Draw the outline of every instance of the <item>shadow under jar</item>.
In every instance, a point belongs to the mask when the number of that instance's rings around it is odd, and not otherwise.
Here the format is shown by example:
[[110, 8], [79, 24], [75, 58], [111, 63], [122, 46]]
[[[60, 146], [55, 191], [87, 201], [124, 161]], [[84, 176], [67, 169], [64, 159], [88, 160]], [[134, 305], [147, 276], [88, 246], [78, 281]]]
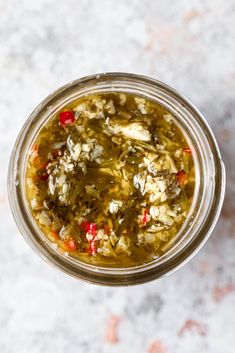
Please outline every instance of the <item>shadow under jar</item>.
[[[15, 220], [25, 239], [38, 254], [49, 263], [71, 275], [89, 282], [106, 285], [126, 285], [142, 283], [161, 277], [171, 272], [185, 263], [196, 253], [209, 237], [219, 216], [223, 201], [225, 185], [225, 171], [215, 139], [208, 125], [197, 109], [187, 100], [167, 85], [147, 77], [124, 73], [108, 73], [86, 77], [75, 81], [59, 89], [43, 101], [33, 112], [21, 130], [13, 150], [9, 167], [8, 186], [10, 203]], [[81, 149], [81, 144], [76, 147], [73, 138], [70, 134], [69, 126], [74, 124], [84, 112], [84, 103], [90, 97], [100, 97], [106, 105], [106, 116], [94, 117], [99, 109], [104, 109], [98, 102], [83, 124], [78, 129], [79, 133], [90, 131], [90, 121], [95, 124], [93, 133], [97, 131], [98, 121], [102, 119], [110, 134], [106, 139], [114, 139], [114, 143], [120, 144], [129, 143], [128, 157], [124, 156], [124, 163], [130, 163], [130, 173], [133, 163], [137, 175], [146, 176], [146, 169], [151, 168], [146, 160], [136, 161], [136, 156], [141, 156], [141, 150], [149, 150], [150, 159], [155, 152], [150, 150], [159, 144], [158, 159], [160, 154], [162, 139], [153, 140], [150, 131], [151, 127], [147, 120], [145, 126], [141, 125], [141, 116], [147, 119], [145, 104], [156, 105], [165, 127], [170, 126], [173, 120], [172, 130], [175, 130], [182, 142], [182, 146], [174, 151], [177, 160], [182, 161], [182, 154], [190, 154], [193, 183], [187, 210], [183, 221], [175, 234], [162, 244], [160, 250], [154, 252], [151, 246], [153, 235], [146, 231], [147, 223], [154, 228], [154, 218], [158, 226], [159, 211], [167, 200], [154, 198], [154, 193], [151, 207], [141, 200], [141, 194], [146, 199], [146, 180], [141, 184], [140, 180], [135, 184], [136, 192], [132, 190], [123, 202], [109, 197], [109, 205], [103, 202], [104, 212], [111, 220], [112, 226], [108, 229], [102, 223], [102, 232], [95, 223], [88, 222], [90, 211], [83, 213], [81, 219], [75, 218], [71, 229], [66, 233], [66, 227], [70, 216], [67, 211], [70, 207], [66, 199], [59, 198], [59, 206], [63, 206], [67, 217], [66, 224], [61, 224], [62, 215], [60, 219], [56, 218], [58, 233], [53, 230], [52, 236], [48, 234], [47, 225], [51, 226], [53, 219], [45, 219], [45, 214], [40, 226], [39, 211], [36, 218], [33, 209], [38, 207], [37, 200], [31, 199], [27, 181], [30, 175], [29, 163], [32, 156], [37, 158], [39, 152], [35, 146], [43, 131], [56, 134], [58, 126], [66, 135], [66, 147], [71, 155], [69, 160], [75, 161], [83, 151], [84, 156], [77, 179], [87, 182], [86, 191], [96, 198], [96, 204], [102, 203], [102, 197], [97, 193], [96, 186], [89, 182], [85, 163], [87, 154], [96, 153], [97, 160], [89, 160], [91, 168], [104, 167], [105, 160], [97, 147], [94, 134], [88, 135], [90, 147], [84, 144], [84, 148], [91, 148], [87, 153]], [[123, 212], [118, 220], [120, 225], [125, 218], [126, 204], [134, 199], [139, 214], [135, 220], [137, 228], [122, 229], [124, 242], [120, 238], [122, 234], [115, 235], [112, 228], [119, 211]], [[144, 241], [150, 242], [149, 246], [145, 244], [144, 256], [138, 260], [138, 256], [129, 261], [126, 240], [131, 243], [136, 235], [133, 230], [138, 228], [138, 221], [140, 238], [136, 240], [137, 247], [141, 247]], [[118, 113], [113, 106], [111, 97], [118, 97], [124, 107], [127, 98], [137, 103], [135, 119], [125, 111], [123, 116], [115, 117]], [[38, 176], [48, 189], [50, 173], [55, 172], [52, 166], [58, 164], [58, 156], [48, 156], [48, 150], [46, 152], [49, 164], [40, 168]], [[178, 193], [184, 192], [185, 172], [180, 170], [179, 164], [177, 169], [174, 162], [171, 173], [170, 185], [178, 182]], [[104, 243], [113, 235], [112, 248], [114, 260], [102, 253], [102, 247], [98, 253], [96, 245], [104, 238]], [[155, 170], [150, 170], [149, 178], [153, 182], [159, 179], [164, 181], [164, 171], [155, 164]], [[175, 215], [171, 208], [170, 217], [165, 221], [171, 229]], [[75, 199], [80, 208], [79, 195], [84, 193], [84, 189], [79, 189]], [[126, 121], [124, 125], [116, 129], [115, 120]], [[137, 136], [132, 134], [132, 127], [138, 130]], [[65, 184], [71, 188], [72, 180], [68, 185], [62, 179], [61, 187]], [[51, 208], [48, 201], [44, 205], [46, 210]], [[103, 194], [106, 199], [109, 190]], [[54, 190], [52, 184], [48, 190]], [[63, 151], [63, 140], [60, 147]], [[129, 175], [125, 176], [128, 183]], [[54, 123], [58, 118], [58, 125]], [[129, 126], [126, 122], [130, 119]], [[169, 144], [171, 140], [168, 134]], [[126, 137], [122, 141], [121, 136]], [[160, 219], [164, 226], [165, 222]], [[115, 183], [115, 179], [110, 182]]]

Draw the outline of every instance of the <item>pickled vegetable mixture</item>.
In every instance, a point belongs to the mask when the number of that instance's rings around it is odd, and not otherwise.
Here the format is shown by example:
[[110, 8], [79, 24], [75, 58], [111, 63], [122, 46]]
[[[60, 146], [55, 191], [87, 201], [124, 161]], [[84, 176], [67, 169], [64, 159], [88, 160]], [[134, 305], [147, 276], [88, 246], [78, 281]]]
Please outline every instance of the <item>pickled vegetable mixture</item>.
[[184, 222], [190, 207], [194, 191], [194, 164], [191, 150], [182, 132], [174, 122], [174, 118], [169, 111], [154, 102], [135, 95], [120, 93], [106, 93], [87, 96], [71, 103], [50, 119], [40, 131], [32, 147], [28, 161], [26, 180], [27, 195], [33, 217], [42, 231], [56, 247], [66, 254], [91, 264], [110, 267], [122, 267], [139, 265], [150, 261], [162, 255], [169, 247]]

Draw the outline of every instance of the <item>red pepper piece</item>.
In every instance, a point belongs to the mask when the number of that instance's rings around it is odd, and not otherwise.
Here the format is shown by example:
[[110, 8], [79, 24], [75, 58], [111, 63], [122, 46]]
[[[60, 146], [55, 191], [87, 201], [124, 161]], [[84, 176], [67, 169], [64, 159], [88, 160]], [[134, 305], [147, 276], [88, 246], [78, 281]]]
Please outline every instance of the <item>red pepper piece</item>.
[[93, 239], [90, 241], [89, 252], [92, 256], [93, 255], [97, 252], [96, 243], [94, 239]]
[[177, 179], [178, 183], [182, 186], [186, 183], [187, 179], [187, 174], [182, 170], [180, 170], [177, 174]]
[[60, 238], [57, 232], [52, 230], [51, 232], [51, 236], [54, 238], [56, 239], [54, 240], [59, 240]]
[[49, 175], [47, 170], [49, 163], [50, 162], [45, 162], [47, 163], [42, 163], [40, 166], [40, 170], [38, 172], [38, 178], [43, 181], [46, 181], [48, 179]]
[[50, 162], [48, 160], [47, 162], [43, 162], [38, 165], [38, 169], [44, 170], [42, 169], [47, 169], [48, 166]]
[[97, 230], [97, 225], [95, 223], [91, 223], [90, 226], [89, 233], [93, 235], [94, 236], [96, 236]]
[[143, 220], [142, 220], [144, 225], [146, 225], [146, 224], [148, 220], [149, 211], [147, 208], [144, 212]]
[[85, 232], [88, 232], [90, 228], [90, 225], [91, 223], [87, 221], [83, 221], [80, 225], [81, 229]]
[[91, 234], [93, 237], [89, 242], [89, 253], [92, 255], [96, 253], [97, 251], [96, 245], [96, 241], [94, 239], [97, 233], [97, 225], [95, 223], [91, 223], [87, 221], [83, 221], [80, 226], [84, 232]]
[[31, 158], [30, 158], [32, 162], [35, 161], [35, 160], [38, 156], [38, 145], [36, 144], [35, 143], [32, 147], [31, 154]]
[[87, 221], [83, 221], [80, 226], [82, 230], [93, 235], [94, 236], [96, 235], [97, 229], [97, 225], [95, 223], [91, 223]]
[[105, 234], [110, 235], [110, 229], [108, 225], [106, 225], [105, 224], [104, 229]]
[[39, 179], [43, 181], [49, 180], [48, 179], [49, 175], [48, 175], [47, 171], [43, 172], [42, 174], [38, 175]]
[[52, 155], [52, 156], [55, 160], [60, 154], [60, 150], [59, 149], [55, 149], [51, 151]]
[[192, 153], [192, 152], [191, 148], [187, 147], [185, 147], [184, 149], [183, 147], [183, 152], [184, 152], [191, 155]]
[[69, 251], [73, 251], [77, 250], [77, 243], [75, 239], [73, 238], [69, 238], [71, 239], [66, 240], [64, 243], [68, 249]]
[[59, 118], [60, 125], [63, 126], [70, 125], [74, 123], [75, 119], [74, 112], [70, 110], [66, 110], [66, 111], [61, 112]]

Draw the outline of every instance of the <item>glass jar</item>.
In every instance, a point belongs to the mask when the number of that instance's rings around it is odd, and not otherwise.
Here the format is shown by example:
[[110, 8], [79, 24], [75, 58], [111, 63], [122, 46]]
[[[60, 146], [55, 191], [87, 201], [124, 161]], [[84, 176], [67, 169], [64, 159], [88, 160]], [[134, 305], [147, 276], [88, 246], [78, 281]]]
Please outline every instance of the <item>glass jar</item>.
[[[225, 188], [225, 170], [216, 141], [210, 128], [201, 114], [189, 101], [174, 90], [163, 83], [148, 77], [124, 73], [106, 73], [82, 78], [60, 88], [44, 100], [32, 113], [21, 130], [14, 147], [11, 158], [9, 168], [8, 185], [10, 205], [16, 222], [25, 239], [40, 256], [50, 264], [75, 277], [92, 283], [107, 285], [127, 285], [141, 283], [159, 278], [174, 271], [188, 261], [202, 246], [208, 238], [216, 223], [220, 213], [223, 201]], [[164, 106], [171, 111], [175, 118], [175, 122], [183, 129], [190, 145], [193, 146], [193, 153], [195, 165], [196, 183], [194, 199], [188, 216], [180, 232], [168, 251], [164, 255], [149, 263], [129, 268], [105, 268], [87, 264], [65, 255], [57, 249], [53, 245], [40, 230], [33, 218], [26, 198], [25, 185], [25, 174], [28, 155], [33, 142], [40, 129], [50, 117], [72, 101], [82, 96], [99, 92], [126, 92], [143, 96]]]

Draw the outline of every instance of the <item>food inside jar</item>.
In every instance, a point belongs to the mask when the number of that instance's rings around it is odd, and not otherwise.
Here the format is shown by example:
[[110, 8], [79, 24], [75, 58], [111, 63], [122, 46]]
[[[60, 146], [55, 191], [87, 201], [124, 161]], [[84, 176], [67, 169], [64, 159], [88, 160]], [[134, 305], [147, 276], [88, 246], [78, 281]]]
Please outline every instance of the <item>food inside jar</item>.
[[77, 259], [97, 266], [116, 267], [131, 267], [152, 261], [164, 254], [176, 237], [185, 221], [193, 199], [195, 184], [194, 161], [192, 151], [183, 132], [176, 123], [175, 119], [169, 110], [159, 104], [144, 97], [126, 93], [100, 93], [86, 96], [78, 99], [65, 106], [53, 116], [48, 121], [40, 130], [31, 148], [28, 160], [26, 174], [26, 194], [33, 218], [44, 235], [62, 252]]

